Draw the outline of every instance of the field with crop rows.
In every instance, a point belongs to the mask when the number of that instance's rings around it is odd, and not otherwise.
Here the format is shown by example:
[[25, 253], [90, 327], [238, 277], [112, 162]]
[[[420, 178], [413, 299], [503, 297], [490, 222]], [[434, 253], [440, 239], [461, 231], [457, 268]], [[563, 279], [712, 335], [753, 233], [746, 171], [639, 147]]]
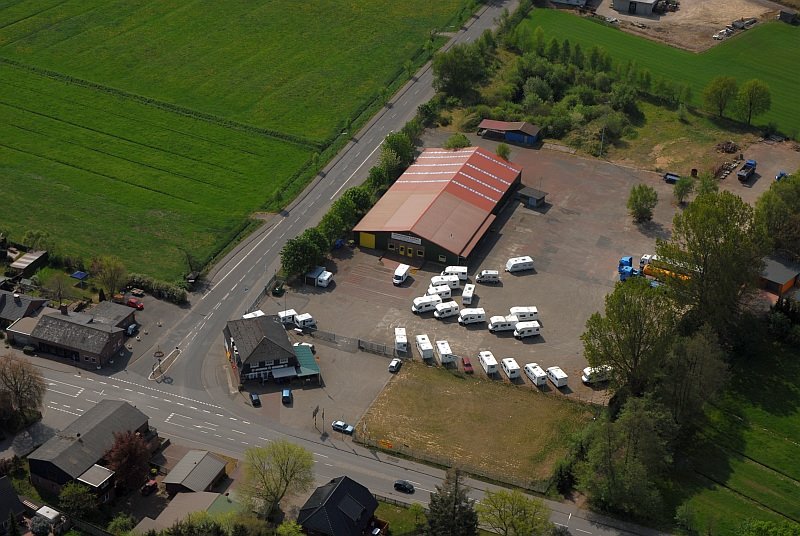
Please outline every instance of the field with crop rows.
[[693, 91], [693, 101], [699, 106], [703, 88], [714, 76], [725, 75], [734, 76], [739, 83], [754, 78], [760, 79], [769, 85], [772, 97], [772, 110], [753, 119], [756, 124], [776, 123], [787, 135], [796, 136], [800, 130], [800, 108], [796, 106], [796, 94], [800, 84], [800, 72], [797, 68], [797, 56], [795, 51], [800, 50], [800, 27], [778, 22], [760, 24], [700, 54], [696, 54], [651, 41], [596, 22], [557, 10], [535, 9], [525, 23], [534, 29], [538, 26], [542, 28], [548, 41], [553, 37], [569, 40], [572, 45], [579, 43], [585, 51], [595, 44], [606, 49], [614, 60], [620, 62], [635, 61], [639, 67], [648, 69], [653, 76], [691, 84]]

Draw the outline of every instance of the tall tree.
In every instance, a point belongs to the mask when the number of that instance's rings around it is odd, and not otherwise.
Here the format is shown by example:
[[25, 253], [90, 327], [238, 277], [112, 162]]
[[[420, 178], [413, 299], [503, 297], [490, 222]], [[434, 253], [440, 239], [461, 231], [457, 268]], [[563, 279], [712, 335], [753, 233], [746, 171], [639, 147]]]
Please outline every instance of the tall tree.
[[400, 165], [404, 168], [409, 166], [413, 161], [415, 148], [411, 140], [408, 135], [402, 132], [392, 132], [385, 137], [382, 147], [388, 148], [394, 151], [398, 158]]
[[725, 334], [735, 319], [745, 298], [753, 290], [763, 267], [763, 257], [768, 250], [768, 243], [761, 226], [756, 224], [752, 207], [730, 192], [724, 191], [717, 193], [700, 195], [681, 212], [675, 215], [673, 222], [673, 232], [669, 241], [657, 240], [656, 251], [660, 259], [673, 267], [688, 274], [688, 278], [667, 278], [666, 284], [680, 306], [689, 308], [692, 315], [687, 319], [695, 327], [707, 322], [719, 335]]
[[47, 288], [52, 291], [59, 303], [59, 307], [62, 303], [64, 298], [70, 296], [71, 287], [69, 277], [64, 272], [56, 271], [47, 283]]
[[314, 265], [315, 260], [320, 253], [312, 244], [301, 235], [287, 240], [281, 251], [281, 265], [284, 272], [290, 277], [303, 274]]
[[736, 103], [737, 109], [741, 117], [750, 125], [753, 116], [761, 115], [769, 110], [771, 106], [771, 96], [769, 88], [763, 81], [756, 79], [745, 81], [739, 89], [736, 96]]
[[329, 210], [322, 218], [317, 226], [318, 229], [326, 239], [328, 243], [332, 244], [337, 239], [341, 237], [347, 230], [342, 219], [336, 211]]
[[300, 446], [282, 439], [270, 443], [263, 447], [250, 448], [245, 452], [244, 479], [240, 492], [244, 500], [253, 510], [261, 512], [268, 517], [278, 506], [281, 500], [285, 497], [308, 491], [313, 485], [314, 481], [312, 453]]
[[150, 455], [147, 445], [141, 435], [130, 431], [114, 434], [114, 442], [110, 450], [105, 456], [110, 468], [115, 472], [117, 483], [128, 489], [135, 488], [145, 480], [148, 471]]
[[436, 491], [430, 495], [428, 522], [428, 533], [437, 536], [477, 536], [478, 517], [474, 507], [474, 501], [468, 497], [468, 489], [462, 482], [463, 478], [462, 473], [457, 469], [449, 469], [441, 486], [436, 486]]
[[737, 84], [735, 78], [728, 76], [718, 76], [711, 80], [706, 86], [703, 91], [703, 101], [706, 108], [718, 114], [719, 117], [723, 117], [725, 111], [736, 95], [737, 91]]
[[757, 201], [755, 214], [757, 222], [765, 228], [765, 234], [771, 239], [773, 248], [780, 253], [794, 259], [800, 258], [800, 174], [796, 174], [772, 183], [769, 190], [763, 193]]
[[592, 367], [606, 366], [610, 366], [611, 386], [616, 391], [627, 391], [636, 396], [641, 395], [651, 383], [674, 333], [674, 307], [668, 296], [660, 289], [652, 288], [646, 278], [632, 278], [617, 285], [612, 293], [606, 296], [604, 316], [596, 312], [587, 320], [585, 332], [581, 336], [584, 347], [584, 354]]
[[13, 409], [18, 411], [36, 409], [41, 408], [46, 388], [42, 374], [28, 361], [15, 355], [8, 354], [0, 357], [0, 385], [9, 393]]
[[627, 204], [630, 214], [636, 222], [652, 221], [653, 210], [657, 204], [658, 200], [657, 192], [651, 186], [644, 184], [639, 184], [632, 187]]
[[497, 492], [487, 491], [483, 500], [475, 506], [481, 524], [490, 528], [492, 532], [504, 536], [530, 536], [547, 534], [553, 525], [549, 520], [549, 510], [541, 499], [527, 496], [516, 490], [510, 491], [502, 490]]
[[674, 197], [679, 204], [683, 205], [688, 197], [690, 196], [694, 189], [694, 182], [692, 178], [683, 176], [675, 184], [673, 190]]
[[92, 270], [97, 276], [103, 286], [112, 296], [119, 291], [126, 280], [127, 276], [127, 272], [125, 266], [119, 258], [112, 256], [103, 256], [94, 260], [92, 264]]
[[343, 198], [349, 199], [352, 203], [356, 213], [359, 218], [368, 212], [372, 205], [370, 193], [366, 189], [361, 186], [353, 187], [346, 190], [342, 195]]
[[97, 504], [96, 497], [87, 486], [76, 482], [71, 482], [63, 486], [59, 495], [59, 507], [70, 517], [79, 518], [83, 518], [87, 513], [96, 508]]
[[476, 47], [466, 44], [459, 44], [452, 47], [447, 51], [436, 54], [433, 60], [433, 73], [434, 79], [433, 84], [435, 89], [448, 95], [462, 98], [473, 92], [476, 85], [482, 82], [486, 76], [486, 67]]

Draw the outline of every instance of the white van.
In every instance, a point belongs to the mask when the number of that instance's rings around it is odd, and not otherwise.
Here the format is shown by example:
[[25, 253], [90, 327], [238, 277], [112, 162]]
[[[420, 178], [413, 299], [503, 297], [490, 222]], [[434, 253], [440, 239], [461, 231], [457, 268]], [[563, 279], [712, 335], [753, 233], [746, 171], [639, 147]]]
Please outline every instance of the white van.
[[447, 266], [444, 271], [442, 271], [440, 275], [444, 276], [447, 275], [456, 275], [462, 281], [466, 281], [468, 278], [467, 267], [463, 266]]
[[294, 321], [295, 325], [299, 328], [312, 328], [316, 326], [316, 323], [311, 314], [307, 313], [303, 313], [295, 316]]
[[416, 314], [423, 313], [435, 309], [436, 305], [442, 303], [442, 299], [437, 295], [427, 295], [420, 297], [414, 298], [412, 306], [411, 311]]
[[462, 294], [462, 305], [466, 305], [471, 304], [474, 296], [475, 284], [465, 284]]
[[435, 305], [434, 317], [438, 319], [442, 319], [458, 315], [459, 313], [459, 308], [458, 304], [454, 301], [450, 301], [442, 303]]
[[538, 315], [538, 311], [537, 307], [533, 306], [516, 306], [509, 309], [510, 314], [515, 316], [522, 322], [535, 320], [539, 319]]
[[515, 359], [511, 358], [503, 358], [501, 361], [502, 368], [510, 380], [516, 379], [520, 377], [520, 368], [518, 364]]
[[556, 366], [552, 366], [554, 367], [549, 367], [546, 371], [547, 376], [554, 385], [555, 387], [560, 388], [566, 386], [568, 378], [567, 374], [563, 372], [563, 370]]
[[441, 275], [435, 276], [431, 279], [431, 286], [435, 286], [446, 285], [453, 289], [460, 288], [460, 279], [455, 275]]
[[500, 280], [499, 271], [495, 270], [482, 270], [476, 278], [476, 282], [483, 283], [498, 283]]
[[393, 285], [398, 286], [405, 282], [410, 272], [411, 266], [404, 264], [400, 264], [396, 269], [394, 273], [393, 280]]
[[442, 300], [451, 298], [451, 288], [446, 285], [435, 286], [430, 286], [427, 291], [425, 295], [438, 295]]
[[399, 327], [395, 329], [395, 351], [406, 352], [407, 350], [407, 339], [406, 328]]
[[531, 321], [527, 322], [518, 322], [515, 327], [514, 332], [514, 336], [519, 339], [528, 337], [541, 335], [541, 327], [538, 321]]
[[448, 341], [441, 340], [435, 342], [436, 346], [435, 350], [436, 354], [436, 358], [441, 365], [444, 365], [456, 362], [456, 357], [451, 351]]
[[486, 318], [485, 312], [483, 308], [465, 308], [459, 313], [459, 317], [458, 322], [463, 325], [485, 322]]
[[534, 269], [533, 260], [530, 256], [522, 256], [524, 257], [509, 258], [506, 264], [505, 270], [509, 272], [515, 272]]
[[547, 375], [543, 369], [536, 363], [529, 363], [524, 366], [524, 371], [526, 375], [531, 381], [535, 386], [540, 387], [545, 385], [547, 380]]
[[497, 362], [493, 355], [491, 351], [480, 351], [479, 354], [479, 361], [486, 374], [489, 375], [495, 374], [497, 371]]
[[433, 348], [427, 335], [428, 334], [416, 335], [416, 345], [421, 358], [424, 360], [433, 358]]
[[297, 314], [294, 309], [290, 309], [283, 311], [279, 311], [278, 314], [279, 319], [282, 324], [294, 324], [294, 319]]
[[516, 316], [512, 315], [507, 316], [492, 316], [489, 320], [488, 328], [490, 332], [507, 331], [514, 330], [519, 321]]

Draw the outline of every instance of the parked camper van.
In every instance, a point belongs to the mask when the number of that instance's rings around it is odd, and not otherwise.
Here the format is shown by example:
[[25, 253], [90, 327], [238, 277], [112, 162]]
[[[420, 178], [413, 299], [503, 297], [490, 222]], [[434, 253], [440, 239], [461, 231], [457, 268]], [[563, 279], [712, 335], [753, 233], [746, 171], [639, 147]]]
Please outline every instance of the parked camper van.
[[489, 375], [495, 374], [497, 371], [497, 362], [491, 351], [480, 351], [479, 354], [479, 361], [486, 374]]
[[437, 295], [443, 300], [451, 298], [451, 288], [446, 285], [435, 286], [430, 286], [427, 291], [426, 295]]
[[404, 264], [400, 264], [396, 269], [394, 273], [393, 280], [394, 285], [398, 286], [405, 282], [410, 272], [411, 266]]
[[435, 355], [438, 362], [442, 365], [453, 363], [456, 361], [456, 357], [451, 351], [448, 341], [439, 340], [441, 341], [436, 341]]
[[316, 322], [310, 313], [304, 313], [294, 316], [294, 322], [297, 327], [302, 329], [305, 328], [312, 328], [316, 326]]
[[516, 379], [520, 377], [520, 368], [518, 364], [515, 359], [511, 358], [505, 358], [501, 360], [501, 366], [504, 371], [510, 380]]
[[279, 311], [278, 314], [279, 319], [282, 324], [294, 324], [294, 319], [297, 314], [294, 309], [290, 309], [283, 311]]
[[435, 306], [434, 317], [438, 319], [442, 319], [458, 315], [459, 313], [459, 308], [458, 304], [454, 301], [449, 301], [438, 304]]
[[474, 296], [475, 284], [466, 284], [462, 292], [462, 305], [467, 305], [471, 304]]
[[552, 366], [554, 367], [549, 367], [546, 371], [547, 376], [554, 385], [555, 387], [560, 388], [566, 386], [568, 378], [567, 374], [563, 372], [563, 370], [556, 366]]
[[431, 279], [431, 286], [435, 286], [446, 285], [453, 289], [460, 288], [460, 279], [455, 275], [441, 275], [435, 276]]
[[516, 306], [510, 308], [510, 314], [516, 316], [519, 321], [523, 322], [535, 320], [539, 319], [538, 315], [538, 311], [537, 307], [531, 306]]
[[468, 279], [467, 266], [449, 266], [439, 274], [443, 276], [448, 275], [456, 275], [461, 281], [465, 281]]
[[601, 383], [607, 381], [610, 375], [611, 369], [610, 365], [603, 365], [598, 367], [587, 367], [583, 369], [581, 379], [583, 383], [588, 384]]
[[330, 272], [325, 270], [325, 267], [321, 266], [317, 266], [311, 271], [306, 274], [306, 282], [310, 282], [319, 287], [328, 287], [330, 283], [333, 279], [333, 274]]
[[407, 339], [406, 328], [399, 327], [395, 329], [395, 350], [401, 352], [407, 352]]
[[476, 278], [476, 282], [483, 283], [492, 283], [490, 284], [498, 283], [500, 280], [499, 271], [495, 270], [482, 270]]
[[429, 338], [426, 334], [416, 335], [416, 346], [422, 360], [433, 358], [433, 347], [430, 342]]
[[418, 297], [413, 300], [411, 311], [416, 314], [427, 312], [435, 309], [436, 305], [442, 303], [442, 299], [437, 295], [434, 295]]
[[516, 329], [516, 325], [519, 321], [516, 316], [512, 315], [507, 316], [492, 316], [489, 320], [488, 328], [490, 332], [509, 331]]
[[541, 335], [541, 327], [538, 321], [531, 321], [527, 322], [518, 322], [515, 327], [514, 332], [514, 336], [519, 339], [535, 336]]
[[535, 386], [540, 387], [545, 385], [547, 380], [547, 375], [543, 369], [536, 363], [529, 363], [524, 366], [524, 372]]
[[530, 256], [523, 256], [509, 259], [506, 264], [505, 270], [509, 272], [515, 272], [534, 269], [533, 260]]
[[485, 322], [486, 321], [486, 317], [484, 309], [480, 308], [466, 308], [461, 310], [458, 320], [460, 324], [465, 325], [469, 324]]

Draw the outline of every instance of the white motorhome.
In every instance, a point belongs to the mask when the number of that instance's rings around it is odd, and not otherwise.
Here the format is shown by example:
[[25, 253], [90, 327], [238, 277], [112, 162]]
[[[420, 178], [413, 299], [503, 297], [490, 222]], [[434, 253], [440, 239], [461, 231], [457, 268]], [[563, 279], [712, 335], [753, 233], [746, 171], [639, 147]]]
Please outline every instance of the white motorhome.
[[524, 256], [522, 257], [518, 257], [507, 259], [505, 270], [509, 272], [515, 272], [534, 269], [533, 260], [530, 256]]
[[433, 351], [433, 347], [427, 334], [416, 335], [416, 343], [417, 349], [422, 360], [434, 358]]
[[452, 352], [449, 345], [448, 341], [441, 340], [436, 342], [435, 355], [438, 362], [442, 365], [453, 363], [456, 361], [456, 356]]
[[438, 295], [442, 300], [451, 298], [451, 288], [446, 285], [435, 286], [430, 286], [427, 291], [425, 295]]
[[499, 271], [495, 270], [483, 270], [476, 276], [476, 281], [480, 283], [498, 283], [500, 280]]
[[305, 328], [312, 328], [316, 326], [316, 322], [310, 313], [304, 313], [294, 316], [294, 322], [297, 327], [302, 329]]
[[325, 270], [324, 266], [317, 266], [313, 270], [306, 274], [306, 279], [312, 281], [315, 286], [322, 287], [328, 287], [330, 283], [333, 279], [333, 274], [330, 272]]
[[263, 316], [265, 316], [265, 313], [261, 310], [257, 310], [252, 312], [244, 314], [242, 317], [244, 319], [248, 319], [255, 318]]
[[442, 299], [437, 295], [427, 295], [420, 297], [414, 298], [412, 306], [411, 311], [416, 314], [427, 312], [435, 309], [436, 305], [442, 303]]
[[438, 304], [435, 306], [434, 317], [438, 319], [442, 319], [458, 315], [459, 313], [459, 307], [456, 301], [449, 301]]
[[466, 266], [447, 266], [444, 271], [442, 271], [440, 275], [444, 276], [447, 275], [456, 275], [462, 281], [466, 281], [468, 278], [468, 270]]
[[514, 380], [520, 377], [520, 368], [518, 364], [515, 359], [511, 358], [503, 358], [501, 361], [501, 366], [504, 371], [510, 380]]
[[467, 305], [471, 304], [474, 296], [475, 284], [465, 284], [462, 294], [462, 305]]
[[531, 381], [535, 386], [540, 387], [545, 385], [547, 380], [547, 375], [543, 369], [536, 363], [529, 363], [524, 366], [524, 371], [526, 375]]
[[288, 309], [290, 310], [279, 311], [278, 314], [279, 319], [282, 324], [293, 324], [294, 320], [297, 315], [296, 311], [293, 309]]
[[602, 365], [598, 367], [587, 367], [583, 369], [581, 378], [582, 382], [586, 384], [601, 383], [606, 381], [610, 378], [611, 368], [609, 365]]
[[399, 327], [395, 329], [395, 351], [406, 352], [407, 350], [407, 339], [406, 328]]
[[488, 328], [490, 332], [507, 331], [514, 330], [519, 321], [516, 316], [512, 315], [507, 316], [490, 316]]
[[495, 374], [497, 371], [497, 362], [491, 351], [480, 351], [479, 354], [479, 361], [486, 374], [489, 375]]
[[515, 327], [514, 332], [514, 336], [519, 339], [535, 336], [541, 335], [541, 327], [538, 321], [531, 321], [527, 322], [518, 322]]
[[513, 315], [517, 317], [519, 321], [523, 322], [527, 321], [538, 320], [538, 308], [534, 306], [514, 306], [516, 307], [511, 307], [509, 311], [511, 315]]
[[466, 308], [461, 310], [458, 320], [460, 324], [465, 325], [469, 324], [485, 322], [487, 317], [483, 308]]
[[410, 272], [411, 267], [406, 264], [400, 264], [396, 269], [394, 273], [393, 280], [394, 285], [398, 286], [405, 282]]
[[432, 277], [431, 282], [431, 286], [435, 286], [446, 285], [452, 289], [456, 289], [460, 288], [460, 279], [455, 275], [441, 275]]
[[554, 367], [549, 367], [546, 371], [547, 376], [554, 385], [555, 387], [560, 388], [566, 386], [568, 378], [567, 374], [563, 372], [563, 370], [556, 366], [552, 366]]

